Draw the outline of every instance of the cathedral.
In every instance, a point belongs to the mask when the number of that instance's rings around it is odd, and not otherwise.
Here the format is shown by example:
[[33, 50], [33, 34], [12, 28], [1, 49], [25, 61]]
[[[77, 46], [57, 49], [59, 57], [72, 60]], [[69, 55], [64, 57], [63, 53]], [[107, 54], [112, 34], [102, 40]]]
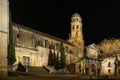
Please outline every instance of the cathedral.
[[[60, 47], [62, 42], [65, 51], [66, 59], [66, 64], [69, 65], [73, 63], [74, 63], [78, 64], [74, 66], [76, 66], [80, 64], [78, 63], [81, 58], [83, 58], [84, 54], [84, 43], [82, 31], [82, 20], [79, 14], [77, 13], [76, 13], [72, 15], [71, 20], [71, 32], [68, 40], [66, 41], [62, 39], [46, 34], [32, 29], [15, 23], [12, 24], [13, 38], [15, 46], [16, 60], [17, 61], [13, 64], [16, 65], [20, 62], [25, 66], [36, 66], [40, 67], [44, 66], [48, 66], [48, 61], [50, 51], [51, 49], [52, 54], [61, 54], [60, 51]], [[75, 69], [74, 72], [78, 71], [79, 70]]]
[[[26, 67], [30, 66], [37, 67], [45, 67], [49, 69], [51, 69], [49, 65], [48, 66], [49, 60], [49, 53], [54, 54], [55, 57], [59, 55], [61, 55], [61, 45], [63, 46], [66, 60], [65, 61], [65, 62], [67, 66], [65, 68], [65, 72], [74, 73], [79, 73], [80, 75], [95, 76], [113, 76], [115, 75], [120, 76], [120, 59], [119, 57], [120, 55], [114, 56], [110, 56], [102, 58], [101, 55], [100, 48], [99, 50], [99, 45], [95, 45], [94, 43], [87, 46], [84, 46], [85, 41], [84, 41], [82, 29], [82, 19], [79, 13], [75, 13], [71, 16], [71, 20], [70, 24], [71, 24], [70, 28], [71, 30], [69, 34], [69, 38], [66, 40], [61, 39], [33, 29], [27, 27], [19, 24], [13, 23], [11, 23], [12, 25], [13, 40], [15, 48], [15, 54], [16, 60], [14, 64], [13, 65], [13, 70], [16, 70], [18, 66], [19, 63]], [[0, 76], [3, 75], [7, 75], [8, 69], [7, 55], [8, 51], [9, 37], [9, 23], [10, 25], [9, 16], [9, 4], [7, 0], [0, 0], [0, 45]]]
[[66, 40], [61, 39], [44, 33], [32, 29], [15, 23], [12, 23], [13, 41], [14, 41], [15, 47], [16, 61], [14, 64], [14, 70], [17, 65], [20, 62], [25, 66], [47, 67], [49, 69], [50, 69], [48, 64], [49, 60], [49, 54], [50, 52], [56, 56], [61, 55], [60, 48], [62, 43], [64, 48], [66, 58], [66, 62], [67, 68], [65, 68], [65, 72], [74, 73], [78, 73], [82, 75], [93, 76], [113, 76], [115, 75], [120, 76], [120, 69], [119, 64], [117, 68], [115, 63], [117, 59], [118, 64], [117, 62], [118, 65], [120, 61], [114, 56], [111, 56], [104, 58], [101, 57], [101, 53], [99, 49], [99, 45], [95, 45], [94, 43], [87, 46], [84, 46], [84, 42], [82, 28], [82, 19], [79, 13], [75, 13], [71, 16], [71, 20], [70, 24], [71, 24], [70, 28], [71, 30], [69, 34], [69, 38]]

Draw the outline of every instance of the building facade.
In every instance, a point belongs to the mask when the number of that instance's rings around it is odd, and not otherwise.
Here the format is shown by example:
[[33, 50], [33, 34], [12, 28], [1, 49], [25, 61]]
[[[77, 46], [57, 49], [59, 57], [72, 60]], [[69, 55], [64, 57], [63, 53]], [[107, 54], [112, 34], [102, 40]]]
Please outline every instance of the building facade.
[[50, 51], [51, 50], [53, 54], [58, 54], [56, 53], [60, 54], [60, 47], [62, 42], [65, 50], [66, 60], [67, 65], [68, 64], [75, 63], [76, 57], [77, 56], [73, 54], [74, 52], [74, 45], [73, 45], [70, 43], [58, 38], [52, 36], [41, 32], [36, 31], [32, 29], [13, 23], [13, 32], [15, 47], [16, 59], [17, 59], [14, 65], [18, 64], [20, 61], [23, 65], [28, 66], [40, 66], [38, 67], [47, 66], [48, 64], [48, 59]]
[[[99, 45], [91, 44], [85, 47], [84, 44], [84, 42], [82, 30], [82, 20], [81, 16], [77, 13], [76, 13], [72, 15], [71, 20], [71, 31], [69, 35], [69, 39], [67, 40], [66, 41], [56, 37], [40, 32], [24, 26], [14, 23], [12, 23], [13, 39], [15, 46], [15, 50], [16, 62], [14, 63], [15, 71], [18, 64], [18, 63], [22, 63], [25, 66], [35, 66], [37, 67], [48, 66], [49, 58], [49, 54], [51, 53], [56, 55], [54, 56], [60, 55], [60, 48], [62, 42], [65, 51], [66, 59], [66, 64], [69, 65], [74, 64], [70, 69], [74, 68], [73, 71], [74, 72], [82, 74], [80, 75], [95, 76], [116, 76], [120, 77], [120, 53], [111, 55], [112, 56], [107, 55], [107, 57], [102, 58], [99, 48]], [[9, 12], [9, 4], [8, 0], [0, 0], [0, 76], [7, 76], [8, 66], [7, 58], [9, 39], [9, 23], [10, 25], [9, 17], [10, 19]], [[85, 49], [85, 53], [84, 51]]]
[[[110, 76], [115, 76], [120, 77], [120, 56], [119, 58], [120, 54], [115, 54], [104, 56], [106, 55], [101, 55], [101, 53], [99, 49], [99, 45], [92, 44], [85, 47], [85, 58], [84, 56], [85, 60], [85, 67], [84, 65], [85, 69], [86, 75], [91, 76], [108, 76], [112, 77]], [[104, 54], [106, 54], [105, 52]]]
[[[40, 32], [24, 26], [17, 24], [13, 23], [13, 34], [15, 46], [16, 60], [15, 64], [13, 65], [17, 65], [20, 61], [24, 66], [38, 66], [36, 67], [48, 66], [49, 56], [50, 52], [53, 52], [51, 53], [56, 55], [56, 56], [61, 54], [60, 51], [60, 47], [62, 42], [65, 50], [66, 60], [66, 64], [69, 65], [74, 64], [73, 69], [74, 67], [73, 72], [80, 73], [81, 75], [94, 76], [99, 76], [97, 75], [106, 76], [111, 76], [115, 74], [115, 68], [118, 76], [119, 72], [119, 66], [117, 67], [115, 67], [115, 63], [114, 65], [116, 59], [115, 57], [105, 58], [101, 60], [100, 55], [99, 46], [94, 44], [91, 44], [87, 46], [84, 48], [84, 41], [82, 31], [82, 20], [79, 14], [77, 13], [76, 13], [72, 15], [71, 20], [71, 31], [69, 35], [69, 39], [66, 41], [56, 37]], [[120, 60], [116, 61], [119, 62], [119, 61]], [[84, 51], [85, 49], [85, 53]]]
[[82, 20], [81, 16], [77, 13], [76, 13], [72, 15], [71, 20], [71, 33], [69, 34], [69, 38], [70, 39], [66, 40], [75, 46], [74, 49], [74, 53], [76, 56], [75, 68], [76, 70], [75, 71], [76, 73], [80, 73], [83, 74], [85, 70], [84, 65], [85, 65], [84, 62], [84, 58], [83, 60], [84, 54], [84, 42], [82, 30]]
[[99, 51], [99, 47], [97, 45], [93, 44], [86, 46], [85, 49], [86, 50], [85, 53], [85, 66], [86, 70], [85, 68], [86, 72], [86, 75], [91, 76], [95, 76], [100, 75], [101, 67], [101, 61], [99, 60], [99, 56], [100, 52]]
[[[84, 62], [80, 62], [80, 58], [83, 58], [84, 52], [84, 41], [82, 35], [83, 37], [82, 30], [82, 24], [80, 15], [77, 13], [76, 13], [72, 15], [71, 22], [71, 29], [70, 38], [66, 41], [55, 37], [38, 31], [34, 30], [18, 24], [13, 23], [13, 34], [15, 46], [16, 60], [15, 64], [13, 65], [17, 65], [20, 61], [23, 65], [28, 66], [37, 66], [41, 67], [44, 66], [48, 66], [48, 61], [50, 50], [52, 53], [53, 54], [59, 54], [60, 56], [60, 47], [62, 42], [64, 47], [66, 58], [66, 64], [69, 65], [73, 63], [75, 64], [75, 67], [79, 66], [79, 65]], [[77, 72], [79, 72], [79, 67], [77, 71], [77, 69], [74, 70]], [[81, 70], [83, 70], [82, 68]]]
[[70, 32], [68, 41], [69, 42], [75, 46], [75, 55], [79, 57], [79, 58], [83, 58], [84, 54], [84, 43], [82, 29], [82, 20], [81, 16], [77, 13], [76, 13], [72, 15], [71, 20], [71, 34]]
[[[115, 75], [120, 76], [120, 59], [118, 58], [120, 55], [108, 57], [104, 58], [101, 60], [100, 55], [99, 46], [92, 44], [85, 47], [84, 44], [85, 43], [83, 38], [82, 27], [82, 20], [81, 16], [77, 13], [74, 13], [71, 18], [71, 31], [67, 40], [65, 40], [49, 35], [32, 29], [15, 23], [12, 23], [13, 38], [15, 46], [15, 51], [16, 61], [14, 64], [15, 68], [17, 66], [19, 62], [23, 64], [25, 66], [38, 66], [36, 67], [48, 66], [49, 56], [50, 52], [56, 56], [61, 54], [60, 51], [60, 47], [62, 42], [65, 50], [66, 59], [66, 63], [67, 65], [74, 64], [74, 72], [79, 73], [82, 75], [86, 75], [91, 76], [95, 75], [96, 76], [100, 75], [103, 76], [111, 76]], [[8, 42], [9, 28], [9, 8], [8, 1], [6, 0], [1, 0], [0, 3], [0, 39], [1, 37], [0, 44], [2, 44], [0, 47], [1, 50], [0, 51], [0, 75], [5, 74], [6, 76], [7, 72], [7, 49], [9, 41]], [[85, 53], [84, 51], [85, 49]]]
[[8, 40], [9, 30], [9, 5], [8, 0], [0, 0], [0, 76], [7, 76], [7, 53], [8, 49], [7, 51], [8, 44]]
[[109, 57], [104, 59], [101, 61], [101, 75], [104, 76], [114, 76], [115, 74], [115, 59], [117, 58], [113, 57]]

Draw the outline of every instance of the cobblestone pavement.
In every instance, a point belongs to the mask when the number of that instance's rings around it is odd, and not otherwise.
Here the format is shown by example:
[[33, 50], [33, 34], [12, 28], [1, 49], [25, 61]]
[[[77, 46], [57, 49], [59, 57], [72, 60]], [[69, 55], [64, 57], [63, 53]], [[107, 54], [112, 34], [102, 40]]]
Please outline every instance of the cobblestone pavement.
[[38, 76], [32, 75], [34, 76], [24, 76], [10, 77], [1, 77], [0, 80], [79, 80], [75, 78], [77, 77], [72, 76], [68, 75], [70, 76], [66, 75], [68, 76], [64, 75], [38, 75], [40, 76], [36, 75]]
[[118, 79], [114, 77], [109, 78], [111, 77], [103, 77], [105, 78], [101, 77], [97, 77], [93, 76], [91, 77], [85, 76], [81, 76], [78, 74], [46, 74], [48, 75], [44, 74], [33, 74], [19, 73], [14, 73], [18, 75], [16, 76], [2, 77], [0, 77], [0, 80], [120, 80], [120, 78]]
[[77, 75], [75, 74], [32, 74], [20, 73], [15, 73], [15, 76], [17, 74], [17, 76], [1, 77], [0, 76], [0, 80], [79, 80], [81, 79], [77, 79]]

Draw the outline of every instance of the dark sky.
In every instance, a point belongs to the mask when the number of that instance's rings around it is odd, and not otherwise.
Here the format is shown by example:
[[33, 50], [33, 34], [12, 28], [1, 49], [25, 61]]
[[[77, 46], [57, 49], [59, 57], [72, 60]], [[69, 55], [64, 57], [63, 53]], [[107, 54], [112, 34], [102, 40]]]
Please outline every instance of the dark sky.
[[116, 38], [120, 38], [120, 28], [119, 30], [120, 24], [120, 8], [119, 2], [115, 2], [115, 0], [9, 0], [10, 4], [9, 3], [12, 16], [12, 21], [19, 24], [32, 28], [45, 33], [61, 38], [65, 40], [68, 39], [68, 35], [70, 32], [70, 24], [72, 13], [73, 15], [76, 11], [77, 12], [81, 15], [83, 24], [83, 33], [85, 42], [85, 46], [86, 45], [93, 43], [99, 43], [102, 39], [112, 37]]

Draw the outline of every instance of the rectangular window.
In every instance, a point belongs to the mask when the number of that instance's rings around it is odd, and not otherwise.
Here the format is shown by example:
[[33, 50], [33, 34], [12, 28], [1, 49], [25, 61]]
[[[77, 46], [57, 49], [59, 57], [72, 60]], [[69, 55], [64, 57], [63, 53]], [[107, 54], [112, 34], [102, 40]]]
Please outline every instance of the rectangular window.
[[120, 69], [118, 69], [118, 73], [120, 76]]
[[19, 38], [19, 34], [17, 34], [17, 38]]
[[79, 64], [78, 69], [81, 69], [81, 64]]
[[45, 40], [45, 47], [48, 48], [49, 48], [49, 44], [48, 40]]
[[66, 46], [65, 49], [66, 52], [68, 52], [68, 46]]
[[56, 43], [56, 48], [59, 52], [60, 50], [60, 44], [58, 43]]
[[71, 50], [68, 51], [70, 52], [68, 53], [73, 54], [73, 51]]
[[29, 59], [30, 61], [29, 57], [23, 56], [23, 63], [25, 66], [29, 66]]
[[108, 73], [111, 73], [111, 69], [108, 69]]
[[74, 28], [74, 24], [72, 28], [73, 30]]
[[54, 44], [51, 44], [50, 47], [51, 49], [55, 49], [55, 48]]
[[108, 67], [111, 67], [111, 62], [109, 62], [108, 65]]
[[79, 29], [79, 25], [76, 25], [76, 28]]

